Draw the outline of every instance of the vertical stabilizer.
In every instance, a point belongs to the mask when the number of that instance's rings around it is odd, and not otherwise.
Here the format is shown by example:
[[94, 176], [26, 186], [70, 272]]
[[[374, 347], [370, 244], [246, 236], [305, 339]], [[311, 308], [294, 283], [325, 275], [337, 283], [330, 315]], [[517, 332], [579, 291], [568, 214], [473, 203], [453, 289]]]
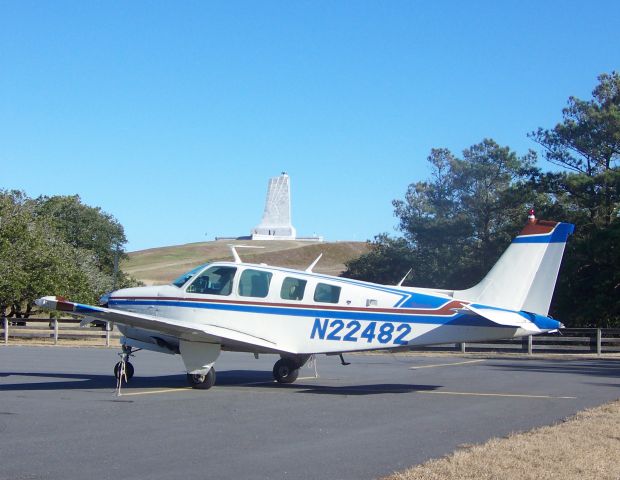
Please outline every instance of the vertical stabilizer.
[[514, 240], [483, 280], [473, 288], [454, 292], [454, 298], [517, 311], [525, 311], [547, 316], [567, 238], [574, 232], [574, 224], [536, 220], [532, 217], [529, 223]]

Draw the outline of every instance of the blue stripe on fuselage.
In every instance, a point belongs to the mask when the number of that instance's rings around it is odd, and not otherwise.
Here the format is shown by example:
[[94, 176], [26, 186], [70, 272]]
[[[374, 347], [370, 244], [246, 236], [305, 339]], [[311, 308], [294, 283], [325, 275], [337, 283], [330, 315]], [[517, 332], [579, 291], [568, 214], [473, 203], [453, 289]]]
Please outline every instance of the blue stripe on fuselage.
[[246, 313], [253, 313], [300, 317], [323, 318], [335, 318], [347, 320], [387, 321], [392, 322], [430, 324], [444, 325], [442, 324], [477, 326], [496, 326], [498, 325], [485, 319], [467, 314], [458, 313], [448, 316], [434, 315], [430, 314], [418, 315], [414, 314], [359, 311], [297, 308], [292, 308], [272, 306], [264, 306], [257, 304], [248, 305], [198, 302], [171, 300], [110, 300], [110, 307], [135, 306], [151, 306], [195, 308]]

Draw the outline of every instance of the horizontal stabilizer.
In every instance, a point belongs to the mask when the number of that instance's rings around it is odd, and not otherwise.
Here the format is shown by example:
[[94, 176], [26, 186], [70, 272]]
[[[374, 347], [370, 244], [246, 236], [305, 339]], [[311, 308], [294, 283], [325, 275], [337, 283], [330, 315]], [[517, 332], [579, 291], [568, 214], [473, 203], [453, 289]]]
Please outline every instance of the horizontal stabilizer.
[[473, 313], [499, 325], [508, 326], [528, 330], [534, 333], [538, 333], [542, 331], [532, 322], [523, 317], [519, 313], [503, 310], [487, 308], [477, 308], [464, 304], [463, 308], [472, 312]]

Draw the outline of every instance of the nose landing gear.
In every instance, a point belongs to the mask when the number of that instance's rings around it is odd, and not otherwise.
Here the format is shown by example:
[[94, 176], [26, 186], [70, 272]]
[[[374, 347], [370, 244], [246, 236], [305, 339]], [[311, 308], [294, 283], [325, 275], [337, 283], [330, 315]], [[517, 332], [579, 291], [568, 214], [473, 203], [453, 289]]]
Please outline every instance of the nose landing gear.
[[127, 361], [123, 362], [124, 361], [120, 361], [114, 365], [114, 375], [117, 380], [122, 377], [126, 382], [132, 378], [134, 374], [134, 369], [133, 364]]
[[133, 350], [131, 346], [122, 345], [121, 349], [122, 351], [118, 354], [121, 358], [119, 362], [115, 364], [114, 369], [114, 375], [117, 380], [117, 383], [119, 383], [123, 380], [127, 383], [134, 375], [134, 368], [132, 364], [128, 361], [129, 357], [134, 356], [132, 352], [136, 352], [140, 349]]

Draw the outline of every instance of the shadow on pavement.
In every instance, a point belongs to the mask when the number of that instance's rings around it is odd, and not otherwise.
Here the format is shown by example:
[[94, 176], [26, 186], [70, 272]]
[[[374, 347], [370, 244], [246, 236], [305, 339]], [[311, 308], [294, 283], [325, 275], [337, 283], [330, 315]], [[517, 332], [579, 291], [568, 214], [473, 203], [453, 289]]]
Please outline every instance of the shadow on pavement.
[[430, 385], [400, 384], [380, 384], [360, 385], [338, 386], [324, 386], [318, 385], [314, 386], [304, 385], [297, 385], [293, 384], [292, 387], [299, 389], [298, 393], [322, 394], [335, 395], [358, 395], [399, 394], [409, 393], [419, 391], [432, 391], [441, 388], [440, 386]]
[[512, 361], [508, 362], [502, 359], [501, 363], [486, 362], [486, 366], [503, 370], [526, 372], [536, 372], [593, 376], [607, 378], [618, 378], [620, 375], [620, 359], [584, 360], [548, 359], [541, 360], [539, 359], [521, 359], [518, 361]]
[[[103, 389], [107, 390], [116, 388], [116, 379], [111, 375], [68, 374], [64, 373], [20, 373], [2, 373], [0, 377], [4, 377], [0, 382], [0, 391], [22, 391], [67, 390], [90, 390]], [[128, 385], [124, 384], [122, 388], [170, 388], [186, 386], [185, 376], [177, 375], [168, 375], [153, 377], [133, 377]], [[16, 377], [14, 383], [6, 383], [12, 377]], [[33, 377], [37, 380], [32, 381]]]
[[[242, 387], [250, 390], [254, 388], [268, 388], [288, 390], [293, 390], [297, 393], [304, 393], [330, 395], [360, 395], [399, 394], [425, 390], [437, 390], [440, 386], [428, 385], [400, 384], [337, 385], [323, 385], [301, 382], [290, 384], [279, 384], [274, 382], [270, 372], [250, 370], [217, 371], [216, 387], [225, 389], [229, 387]], [[50, 391], [73, 390], [109, 390], [116, 388], [116, 379], [111, 375], [99, 375], [56, 373], [16, 373], [0, 373], [0, 391]], [[129, 383], [123, 385], [123, 391], [128, 392], [139, 389], [153, 389], [184, 388], [188, 386], [184, 375], [175, 374], [149, 377], [134, 376]], [[15, 381], [11, 382], [13, 376]], [[320, 377], [317, 382], [321, 381]]]

